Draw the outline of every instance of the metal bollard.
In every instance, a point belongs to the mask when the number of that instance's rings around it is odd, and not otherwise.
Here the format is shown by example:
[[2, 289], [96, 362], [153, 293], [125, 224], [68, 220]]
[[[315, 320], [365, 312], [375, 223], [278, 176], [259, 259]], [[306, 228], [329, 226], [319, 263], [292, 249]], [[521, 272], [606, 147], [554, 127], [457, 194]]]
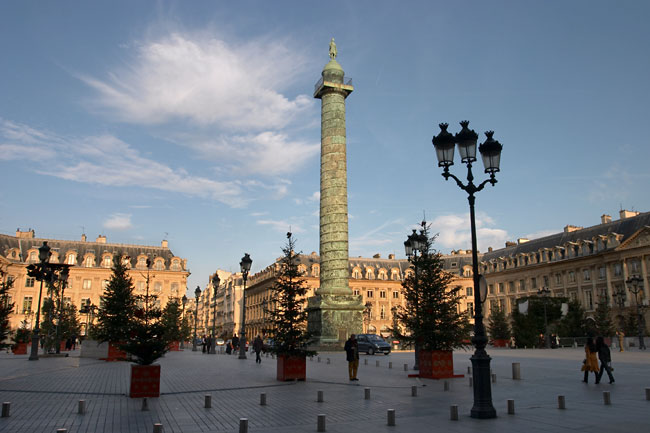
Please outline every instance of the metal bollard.
[[379, 367], [380, 366], [380, 362], [378, 361], [376, 361], [376, 367]]
[[204, 408], [211, 408], [211, 395], [205, 395], [204, 400]]
[[326, 415], [324, 414], [319, 414], [317, 420], [317, 432], [325, 432], [326, 430]]
[[327, 358], [327, 364], [330, 364], [331, 362], [330, 358]]
[[9, 417], [10, 415], [10, 410], [11, 402], [3, 402], [2, 405], [2, 410], [1, 417]]
[[368, 365], [368, 359], [364, 359], [364, 365]]
[[603, 394], [603, 400], [605, 405], [611, 405], [611, 396], [609, 391], [604, 391]]
[[240, 418], [239, 429], [239, 433], [248, 433], [248, 419], [246, 418]]
[[403, 365], [404, 371], [408, 371], [408, 364], [405, 364]]
[[370, 400], [370, 388], [364, 388], [364, 399], [368, 400], [369, 398]]
[[86, 410], [86, 401], [84, 400], [79, 400], [78, 403], [78, 414], [85, 414]]
[[558, 398], [558, 409], [566, 409], [565, 398], [565, 396], [561, 395], [559, 395]]
[[411, 388], [411, 395], [414, 397], [418, 396], [417, 395], [417, 386], [413, 385]]
[[515, 404], [514, 399], [508, 399], [507, 402], [507, 413], [511, 415], [514, 415], [515, 413]]
[[317, 402], [323, 402], [324, 400], [324, 392], [322, 390], [318, 390], [317, 393]]
[[521, 376], [520, 363], [512, 363], [512, 376], [513, 380], [521, 380]]
[[163, 425], [160, 423], [155, 423], [153, 426], [153, 433], [162, 433], [163, 431]]
[[264, 406], [265, 405], [267, 404], [267, 394], [265, 393], [261, 393], [260, 396], [260, 405]]
[[390, 426], [395, 426], [395, 409], [388, 409], [387, 412], [387, 425]]
[[646, 400], [649, 400], [650, 402], [650, 388], [645, 388]]
[[491, 376], [492, 383], [496, 383], [497, 382], [497, 378], [496, 374], [492, 373]]
[[148, 402], [147, 398], [143, 398], [141, 410], [143, 411], [147, 411], [149, 410], [148, 406]]
[[450, 408], [450, 420], [458, 420], [458, 406], [456, 405], [451, 405]]

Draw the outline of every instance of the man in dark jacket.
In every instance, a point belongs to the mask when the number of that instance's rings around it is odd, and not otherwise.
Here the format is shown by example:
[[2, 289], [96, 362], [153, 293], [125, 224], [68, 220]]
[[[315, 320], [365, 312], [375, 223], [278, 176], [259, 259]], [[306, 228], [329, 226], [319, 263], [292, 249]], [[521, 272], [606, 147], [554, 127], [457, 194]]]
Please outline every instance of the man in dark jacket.
[[351, 334], [349, 339], [346, 342], [344, 348], [346, 352], [346, 359], [349, 364], [349, 381], [358, 381], [357, 374], [358, 367], [359, 363], [359, 356], [358, 345], [355, 334]]
[[610, 349], [604, 341], [604, 337], [598, 336], [596, 342], [596, 348], [598, 353], [598, 357], [601, 363], [599, 372], [598, 372], [595, 383], [598, 384], [604, 372], [606, 371], [608, 375], [610, 383], [611, 384], [615, 382], [614, 378], [611, 371], [611, 356]]
[[256, 355], [256, 363], [261, 363], [261, 359], [260, 354], [263, 349], [263, 341], [260, 336], [258, 334], [253, 343], [253, 349]]

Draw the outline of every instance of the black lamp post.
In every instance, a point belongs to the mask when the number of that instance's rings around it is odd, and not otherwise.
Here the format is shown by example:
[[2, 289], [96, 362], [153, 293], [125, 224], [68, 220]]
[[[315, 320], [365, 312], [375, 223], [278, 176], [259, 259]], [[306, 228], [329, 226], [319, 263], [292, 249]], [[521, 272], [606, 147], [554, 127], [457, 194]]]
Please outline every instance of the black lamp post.
[[[423, 220], [421, 224], [422, 228], [418, 234], [415, 228], [404, 243], [406, 257], [413, 263], [415, 277], [414, 282], [415, 287], [414, 288], [417, 294], [418, 288], [418, 250], [422, 255], [426, 247], [427, 239], [424, 233], [426, 224]], [[419, 346], [416, 341], [414, 346], [415, 358], [413, 370], [419, 370]], [[416, 302], [416, 313], [418, 316], [418, 320], [420, 319], [419, 314], [419, 292]]]
[[626, 282], [631, 293], [633, 293], [636, 305], [637, 321], [638, 328], [639, 348], [644, 350], [646, 349], [644, 341], [644, 320], [642, 312], [643, 309], [638, 299], [638, 294], [643, 292], [643, 280], [640, 276], [636, 275], [628, 278]]
[[[181, 326], [183, 330], [185, 329], [184, 312], [186, 304], [188, 299], [186, 295], [182, 295], [184, 296], [181, 298], [182, 304], [182, 313]], [[181, 339], [180, 346], [181, 349], [184, 349], [184, 342], [186, 338], [185, 334]]]
[[551, 292], [547, 287], [543, 287], [537, 290], [537, 294], [542, 297], [543, 301], [544, 311], [544, 334], [545, 346], [547, 349], [551, 347], [550, 340], [548, 333], [547, 312], [547, 303], [548, 297]]
[[245, 293], [247, 278], [252, 264], [252, 260], [247, 252], [246, 252], [240, 263], [240, 267], [242, 274], [243, 279], [242, 304], [241, 324], [240, 333], [240, 348], [239, 359], [246, 359], [246, 336], [245, 332], [246, 306], [246, 291]]
[[[467, 193], [470, 212], [474, 290], [475, 302], [474, 335], [471, 340], [476, 349], [474, 354], [471, 358], [474, 375], [473, 380], [474, 405], [471, 411], [471, 417], [484, 419], [496, 417], [496, 411], [492, 404], [490, 376], [490, 358], [485, 349], [488, 340], [483, 322], [483, 318], [479, 284], [480, 278], [478, 270], [478, 264], [475, 213], [475, 194], [483, 189], [488, 182], [494, 186], [496, 182], [495, 173], [499, 171], [500, 159], [502, 145], [492, 138], [493, 130], [485, 133], [487, 139], [479, 147], [486, 173], [491, 177], [478, 185], [473, 184], [472, 163], [476, 161], [476, 151], [478, 136], [474, 131], [468, 128], [469, 121], [461, 121], [462, 130], [454, 136], [447, 131], [448, 124], [444, 123], [439, 124], [441, 131], [438, 136], [434, 136], [432, 142], [435, 148], [438, 160], [438, 166], [443, 168], [443, 175], [447, 181], [451, 177], [455, 180], [458, 186]], [[466, 164], [468, 170], [467, 177], [467, 184], [463, 184], [457, 177], [449, 172], [449, 167], [453, 164], [455, 143], [457, 144], [462, 163]]]
[[212, 334], [211, 343], [210, 354], [216, 354], [216, 321], [217, 307], [216, 296], [220, 281], [220, 279], [216, 271], [213, 277], [212, 276], [213, 297], [214, 306], [213, 311], [213, 315]]
[[64, 295], [64, 291], [66, 287], [69, 274], [69, 265], [65, 265], [60, 271], [58, 277], [60, 284], [60, 289], [61, 291], [59, 299], [59, 316], [56, 328], [56, 337], [57, 344], [55, 350], [56, 354], [60, 354], [60, 348], [61, 344], [60, 335], [60, 331], [59, 329], [62, 323], [63, 319]]
[[199, 298], [201, 294], [201, 290], [199, 286], [197, 286], [195, 290], [196, 309], [195, 310], [194, 331], [193, 342], [192, 351], [197, 351], [197, 328], [198, 314], [198, 310]]
[[52, 277], [51, 269], [49, 268], [48, 263], [51, 253], [51, 248], [47, 245], [47, 241], [43, 241], [42, 246], [38, 249], [40, 264], [32, 264], [27, 267], [28, 275], [40, 281], [40, 285], [38, 303], [36, 317], [36, 323], [32, 335], [32, 342], [29, 360], [39, 360], [38, 352], [40, 327], [40, 315], [42, 296], [43, 281], [45, 280], [50, 281]]

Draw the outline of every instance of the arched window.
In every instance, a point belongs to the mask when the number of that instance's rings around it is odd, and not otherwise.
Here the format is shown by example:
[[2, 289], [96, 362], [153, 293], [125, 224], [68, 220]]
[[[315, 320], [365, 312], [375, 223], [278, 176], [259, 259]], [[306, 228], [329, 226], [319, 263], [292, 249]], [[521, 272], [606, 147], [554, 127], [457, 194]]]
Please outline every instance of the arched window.
[[371, 280], [373, 280], [375, 277], [374, 272], [372, 268], [367, 268], [366, 271], [366, 279]]
[[181, 269], [180, 261], [178, 259], [174, 259], [172, 262], [171, 266], [171, 270], [174, 271], [180, 271]]
[[145, 256], [139, 256], [137, 261], [136, 268], [139, 269], [146, 269], [147, 265], [147, 257]]
[[387, 280], [387, 275], [385, 270], [384, 269], [380, 269], [378, 273], [378, 279], [383, 280]]
[[313, 265], [312, 268], [312, 276], [315, 277], [319, 277], [319, 266], [315, 265]]
[[158, 271], [160, 271], [164, 270], [164, 264], [163, 260], [156, 260], [154, 264], [154, 269]]
[[66, 259], [66, 263], [69, 265], [76, 265], [76, 258], [75, 254], [71, 253], [70, 255], [69, 253]]
[[95, 257], [92, 255], [87, 255], [84, 260], [84, 267], [89, 268], [94, 267], [95, 265]]
[[393, 269], [391, 272], [391, 280], [393, 280], [398, 281], [400, 278], [400, 274], [398, 269]]
[[352, 278], [357, 279], [361, 279], [361, 270], [358, 268], [353, 269]]
[[112, 266], [112, 257], [109, 255], [105, 255], [102, 260], [102, 267], [107, 268], [111, 268]]

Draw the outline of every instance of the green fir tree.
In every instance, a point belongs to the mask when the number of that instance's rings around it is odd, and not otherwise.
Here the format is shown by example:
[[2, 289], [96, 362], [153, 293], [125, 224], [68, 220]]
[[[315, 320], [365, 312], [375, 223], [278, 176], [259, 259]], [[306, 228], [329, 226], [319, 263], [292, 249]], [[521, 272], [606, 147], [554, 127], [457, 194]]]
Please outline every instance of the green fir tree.
[[9, 301], [9, 293], [13, 286], [14, 279], [6, 278], [6, 273], [0, 270], [0, 348], [6, 347], [5, 341], [8, 337], [11, 331], [9, 324], [9, 316], [12, 312], [15, 304]]
[[488, 324], [487, 329], [490, 336], [493, 340], [503, 340], [510, 339], [511, 335], [511, 331], [509, 322], [507, 317], [504, 311], [497, 307], [491, 311], [488, 320]]
[[171, 299], [167, 304], [163, 310], [161, 319], [162, 323], [165, 328], [165, 337], [169, 342], [177, 341], [181, 341], [183, 337], [183, 331], [181, 314], [182, 314], [180, 305], [177, 299]]
[[270, 303], [275, 308], [264, 311], [270, 316], [270, 336], [274, 341], [274, 345], [270, 350], [278, 354], [283, 354], [293, 356], [312, 356], [317, 353], [306, 348], [311, 341], [313, 336], [307, 331], [307, 313], [305, 309], [306, 295], [308, 288], [298, 268], [299, 260], [298, 253], [295, 252], [295, 242], [290, 231], [287, 235], [287, 245], [282, 249], [283, 255], [280, 261], [280, 267], [276, 282], [273, 287]]
[[609, 305], [606, 292], [602, 292], [599, 296], [596, 309], [594, 318], [596, 325], [598, 333], [602, 336], [606, 337], [610, 337], [615, 335], [615, 331], [613, 322], [611, 318], [611, 309]]

